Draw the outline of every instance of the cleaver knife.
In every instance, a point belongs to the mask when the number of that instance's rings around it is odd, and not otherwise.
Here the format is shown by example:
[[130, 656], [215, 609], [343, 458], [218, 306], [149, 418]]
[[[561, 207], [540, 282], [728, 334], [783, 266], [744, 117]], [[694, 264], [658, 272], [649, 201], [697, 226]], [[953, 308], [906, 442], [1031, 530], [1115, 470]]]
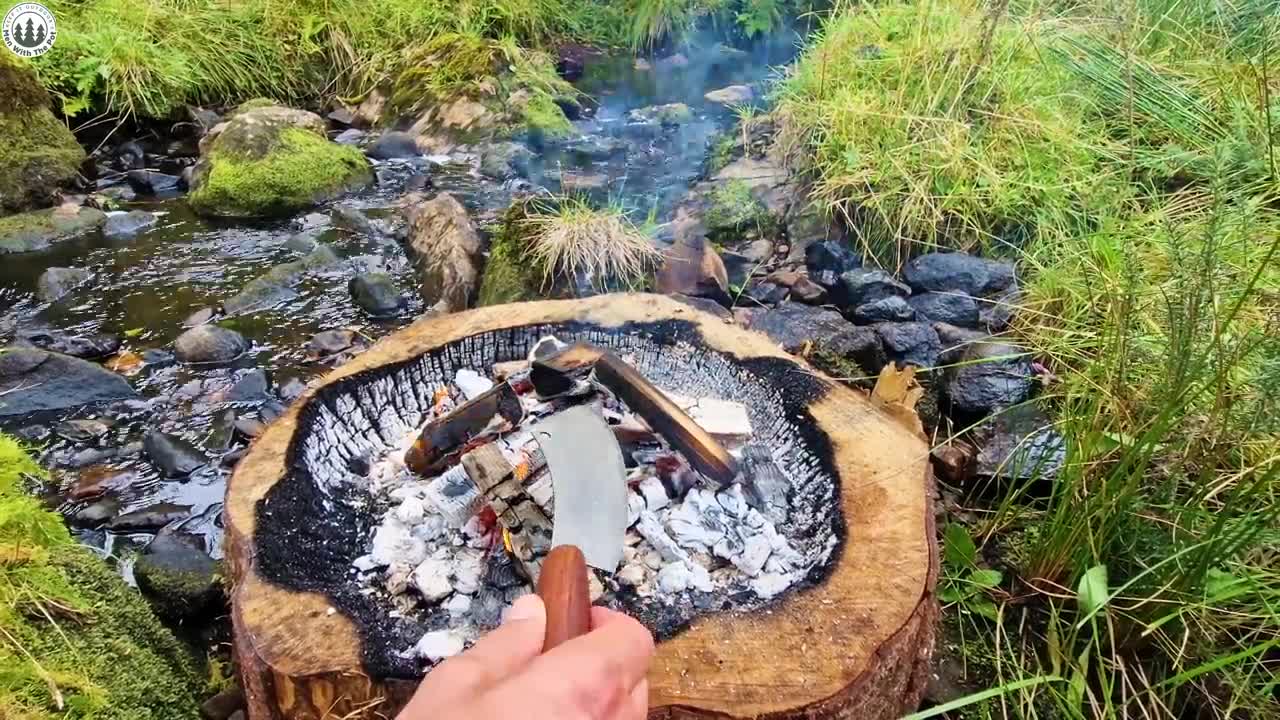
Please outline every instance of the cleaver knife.
[[587, 565], [612, 573], [616, 570], [622, 556], [628, 515], [626, 471], [620, 447], [612, 431], [603, 418], [590, 406], [583, 405], [570, 408], [545, 418], [531, 427], [531, 432], [541, 449], [552, 479], [554, 503], [552, 548], [543, 561], [537, 584], [537, 593], [543, 600], [548, 612], [543, 653], [590, 630], [590, 602]]

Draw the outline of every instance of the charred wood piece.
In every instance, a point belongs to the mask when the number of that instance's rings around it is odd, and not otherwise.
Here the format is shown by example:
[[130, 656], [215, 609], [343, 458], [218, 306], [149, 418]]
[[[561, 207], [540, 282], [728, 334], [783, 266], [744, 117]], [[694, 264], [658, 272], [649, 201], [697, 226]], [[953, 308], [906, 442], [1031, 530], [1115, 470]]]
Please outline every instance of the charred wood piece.
[[405, 454], [405, 463], [408, 468], [419, 475], [429, 476], [438, 473], [442, 470], [449, 455], [461, 449], [474, 438], [486, 430], [495, 418], [499, 417], [513, 426], [523, 419], [523, 407], [517, 394], [510, 384], [504, 382], [498, 384], [443, 416], [429, 422], [423, 429], [421, 434]]

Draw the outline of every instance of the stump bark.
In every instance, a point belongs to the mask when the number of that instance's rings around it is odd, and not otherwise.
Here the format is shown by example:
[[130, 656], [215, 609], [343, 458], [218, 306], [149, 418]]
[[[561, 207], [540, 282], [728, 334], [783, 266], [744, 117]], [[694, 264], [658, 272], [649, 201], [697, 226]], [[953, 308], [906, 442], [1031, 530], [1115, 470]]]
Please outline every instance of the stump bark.
[[[788, 594], [767, 610], [697, 617], [689, 628], [659, 645], [650, 675], [650, 719], [737, 718], [895, 718], [917, 706], [924, 689], [938, 613], [934, 592], [938, 562], [934, 531], [928, 447], [918, 427], [881, 408], [863, 394], [820, 377], [829, 388], [808, 410], [833, 452], [846, 534], [828, 577], [814, 586]], [[660, 295], [611, 295], [582, 300], [523, 303], [423, 319], [385, 339], [314, 385], [257, 439], [229, 482], [224, 512], [236, 653], [251, 719], [393, 718], [412, 693], [415, 682], [370, 676], [363, 667], [359, 630], [321, 594], [288, 590], [260, 576], [253, 556], [257, 504], [286, 475], [289, 444], [297, 429], [299, 411], [321, 387], [375, 367], [412, 358], [457, 339], [491, 331], [538, 324], [585, 323], [606, 327], [665, 320], [682, 320], [692, 325], [707, 349], [740, 358], [789, 357], [764, 337]], [[798, 371], [815, 372], [794, 358]]]

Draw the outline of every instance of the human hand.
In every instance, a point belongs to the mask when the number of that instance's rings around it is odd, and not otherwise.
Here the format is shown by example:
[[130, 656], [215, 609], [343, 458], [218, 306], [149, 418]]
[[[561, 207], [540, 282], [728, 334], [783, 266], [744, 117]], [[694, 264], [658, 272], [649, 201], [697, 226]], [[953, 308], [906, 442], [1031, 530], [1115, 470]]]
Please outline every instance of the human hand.
[[591, 632], [562, 644], [546, 654], [541, 654], [546, 618], [545, 606], [537, 595], [527, 595], [514, 602], [502, 626], [480, 639], [471, 649], [440, 664], [427, 675], [397, 720], [489, 720], [511, 716], [531, 720], [644, 720], [648, 709], [648, 685], [646, 676], [654, 650], [652, 635], [638, 622], [625, 614], [598, 607], [591, 607]]

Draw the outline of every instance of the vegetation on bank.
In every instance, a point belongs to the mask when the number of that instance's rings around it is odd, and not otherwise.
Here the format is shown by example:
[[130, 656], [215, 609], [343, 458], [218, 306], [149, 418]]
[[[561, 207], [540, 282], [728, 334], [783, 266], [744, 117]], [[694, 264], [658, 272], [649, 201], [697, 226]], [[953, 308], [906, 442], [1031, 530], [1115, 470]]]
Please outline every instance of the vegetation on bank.
[[29, 67], [8, 52], [0, 54], [0, 136], [5, 139], [0, 145], [0, 213], [17, 211], [49, 204], [52, 199], [52, 190], [75, 177], [85, 153], [65, 126], [50, 112], [50, 100]]
[[1280, 212], [1277, 169], [1280, 13], [1265, 0], [1091, 2], [924, 0], [840, 6], [775, 92], [782, 144], [815, 182], [817, 197], [852, 228], [865, 256], [892, 268], [927, 248], [955, 248], [1013, 257], [1020, 263], [1025, 303], [1012, 333], [1027, 344], [1050, 378], [1039, 401], [1067, 441], [1067, 461], [1057, 477], [954, 490], [962, 500], [945, 532], [943, 595], [961, 633], [992, 676], [979, 679], [964, 714], [977, 717], [1262, 717], [1274, 712], [1280, 669], [1280, 482]]
[[72, 719], [115, 720], [166, 720], [197, 717], [197, 690], [202, 686], [190, 653], [158, 622], [144, 600], [95, 554], [74, 542], [59, 517], [23, 491], [24, 476], [38, 477], [43, 472], [13, 439], [0, 435], [0, 717], [16, 720]]

